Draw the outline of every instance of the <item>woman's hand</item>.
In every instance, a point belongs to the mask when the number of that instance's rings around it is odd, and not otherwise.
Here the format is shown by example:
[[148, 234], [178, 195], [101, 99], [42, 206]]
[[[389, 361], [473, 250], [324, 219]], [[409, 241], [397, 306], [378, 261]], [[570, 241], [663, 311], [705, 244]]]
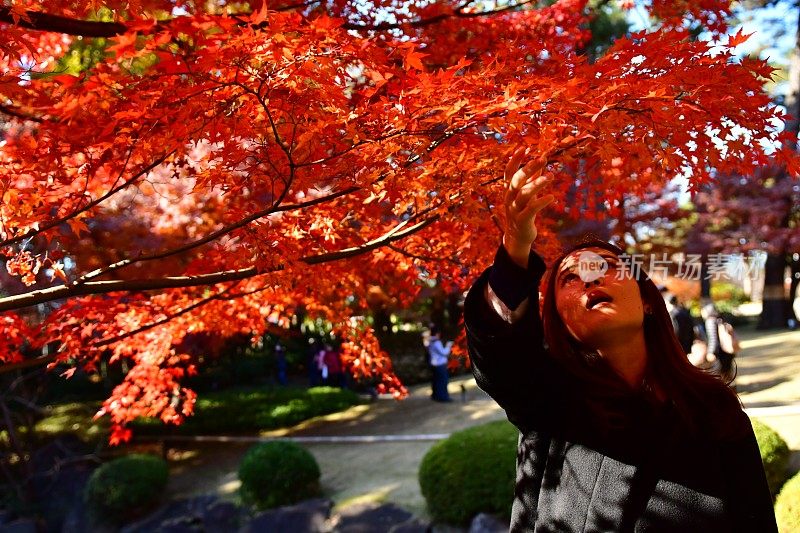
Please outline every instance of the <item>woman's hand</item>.
[[506, 225], [502, 243], [514, 262], [527, 269], [528, 259], [531, 247], [537, 235], [535, 221], [536, 215], [555, 199], [552, 194], [540, 195], [541, 190], [552, 180], [551, 176], [541, 174], [546, 165], [546, 160], [540, 159], [532, 160], [520, 168], [520, 164], [528, 153], [528, 149], [522, 147], [513, 154], [506, 167], [505, 172], [507, 187], [505, 202]]

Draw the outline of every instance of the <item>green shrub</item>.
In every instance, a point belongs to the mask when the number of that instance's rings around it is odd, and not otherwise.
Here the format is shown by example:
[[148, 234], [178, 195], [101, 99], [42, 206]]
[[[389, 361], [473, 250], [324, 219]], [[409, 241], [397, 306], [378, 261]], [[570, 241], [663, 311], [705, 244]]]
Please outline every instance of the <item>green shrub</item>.
[[88, 481], [84, 494], [85, 500], [92, 514], [103, 521], [121, 523], [146, 511], [157, 502], [168, 480], [168, 469], [166, 461], [156, 456], [141, 454], [133, 454], [107, 462], [94, 471]]
[[748, 302], [749, 299], [742, 288], [734, 284], [727, 282], [715, 281], [710, 288], [710, 295], [715, 304], [718, 308], [733, 309], [744, 303]]
[[518, 434], [516, 428], [506, 421], [497, 421], [454, 433], [448, 438], [435, 444], [424, 457], [419, 468], [419, 481], [422, 493], [426, 500], [429, 512], [434, 520], [457, 525], [465, 525], [477, 514], [483, 512], [509, 517], [514, 494], [516, 453]]
[[773, 496], [777, 494], [787, 477], [787, 469], [790, 452], [787, 444], [780, 435], [768, 426], [756, 420], [752, 420], [753, 427], [760, 451], [761, 456], [770, 490]]
[[775, 510], [780, 533], [792, 533], [800, 531], [800, 472], [793, 477], [784, 485], [779, 494], [776, 501]]
[[307, 450], [292, 442], [286, 441], [275, 441], [255, 445], [246, 453], [240, 464], [238, 473], [241, 484], [240, 492], [244, 502], [253, 505], [259, 509], [266, 509], [295, 503], [319, 495], [320, 469], [314, 457]]

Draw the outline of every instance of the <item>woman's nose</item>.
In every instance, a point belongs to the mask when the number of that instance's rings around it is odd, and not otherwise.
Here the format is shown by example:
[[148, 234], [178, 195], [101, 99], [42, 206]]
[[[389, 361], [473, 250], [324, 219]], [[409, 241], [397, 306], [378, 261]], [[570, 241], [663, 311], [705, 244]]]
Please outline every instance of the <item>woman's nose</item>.
[[588, 289], [592, 284], [597, 285], [601, 284], [600, 283], [600, 278], [596, 279], [591, 282], [585, 282], [585, 288]]

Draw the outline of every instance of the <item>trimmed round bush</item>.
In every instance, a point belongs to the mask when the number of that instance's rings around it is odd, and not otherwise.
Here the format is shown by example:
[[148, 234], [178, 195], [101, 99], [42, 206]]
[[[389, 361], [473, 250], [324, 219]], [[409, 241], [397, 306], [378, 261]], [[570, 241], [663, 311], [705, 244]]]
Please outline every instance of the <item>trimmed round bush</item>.
[[276, 441], [258, 444], [249, 449], [240, 463], [238, 474], [241, 481], [240, 493], [244, 502], [252, 505], [259, 509], [265, 509], [292, 504], [319, 495], [320, 468], [312, 454], [297, 444], [287, 441]]
[[775, 506], [775, 511], [778, 525], [780, 533], [800, 532], [800, 472], [786, 482], [778, 495]]
[[84, 494], [85, 500], [92, 514], [103, 521], [121, 523], [146, 511], [157, 502], [167, 483], [169, 473], [166, 461], [160, 457], [144, 454], [133, 454], [112, 460], [102, 465], [93, 472], [86, 485]]
[[778, 493], [787, 476], [787, 469], [790, 453], [788, 446], [784, 439], [770, 427], [754, 419], [752, 422], [771, 494], [774, 496]]
[[429, 512], [435, 521], [465, 526], [476, 514], [484, 512], [509, 517], [514, 494], [518, 430], [507, 421], [497, 421], [460, 431], [435, 444], [424, 457], [419, 468], [419, 481], [422, 493], [426, 500]]

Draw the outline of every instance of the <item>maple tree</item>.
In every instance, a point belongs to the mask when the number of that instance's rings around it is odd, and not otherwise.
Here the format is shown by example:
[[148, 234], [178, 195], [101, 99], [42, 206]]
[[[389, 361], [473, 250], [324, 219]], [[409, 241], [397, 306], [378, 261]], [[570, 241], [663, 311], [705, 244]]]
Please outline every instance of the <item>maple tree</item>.
[[[502, 168], [514, 148], [527, 143], [557, 177], [553, 191], [560, 200], [541, 221], [540, 248], [546, 256], [557, 251], [556, 227], [561, 219], [619, 215], [626, 195], [639, 195], [665, 184], [678, 173], [690, 173], [693, 187], [709, 182], [718, 173], [748, 173], [775, 160], [794, 174], [798, 163], [789, 144], [771, 154], [763, 145], [788, 140], [775, 124], [784, 118], [761, 88], [773, 71], [761, 61], [735, 58], [733, 50], [746, 36], [723, 37], [718, 46], [690, 39], [683, 23], [693, 20], [721, 36], [730, 8], [725, 1], [653, 2], [647, 8], [662, 21], [657, 29], [621, 38], [592, 62], [585, 53], [593, 11], [584, 0], [497, 2], [248, 2], [232, 3], [143, 0], [101, 2], [11, 0], [0, 6], [0, 111], [6, 120], [0, 156], [0, 246], [10, 278], [0, 301], [0, 373], [39, 363], [65, 363], [91, 370], [102, 360], [128, 360], [130, 371], [102, 407], [113, 423], [112, 442], [129, 438], [128, 422], [143, 414], [174, 424], [190, 414], [195, 396], [180, 380], [195, 371], [193, 357], [178, 348], [186, 333], [260, 335], [267, 327], [284, 326], [296, 308], [331, 321], [343, 344], [344, 363], [354, 375], [379, 375], [386, 390], [404, 392], [364, 315], [370, 286], [379, 286], [404, 306], [420, 291], [420, 273], [446, 287], [463, 289], [490, 260], [500, 238], [497, 206], [503, 193]], [[81, 68], [68, 68], [68, 58], [76, 56]], [[51, 305], [47, 313], [19, 312]], [[41, 353], [52, 342], [59, 348]]]
[[[785, 176], [782, 168], [767, 165], [750, 175], [728, 175], [718, 176], [713, 187], [705, 187], [692, 199], [693, 209], [676, 218], [686, 230], [684, 237], [685, 247], [688, 252], [707, 255], [713, 253], [740, 254], [749, 259], [746, 267], [739, 274], [754, 277], [749, 269], [758, 267], [753, 252], [762, 252], [775, 258], [775, 265], [780, 283], [770, 292], [769, 284], [765, 283], [763, 299], [765, 308], [760, 317], [758, 328], [785, 327], [793, 312], [790, 304], [797, 295], [798, 279], [794, 274], [787, 299], [784, 288], [785, 266], [790, 265], [792, 273], [800, 271], [800, 262], [787, 256], [787, 251], [800, 250], [800, 210], [800, 183]], [[771, 305], [779, 308], [775, 310], [766, 309]], [[769, 266], [765, 264], [765, 273], [769, 273]], [[771, 311], [777, 311], [774, 318]]]

